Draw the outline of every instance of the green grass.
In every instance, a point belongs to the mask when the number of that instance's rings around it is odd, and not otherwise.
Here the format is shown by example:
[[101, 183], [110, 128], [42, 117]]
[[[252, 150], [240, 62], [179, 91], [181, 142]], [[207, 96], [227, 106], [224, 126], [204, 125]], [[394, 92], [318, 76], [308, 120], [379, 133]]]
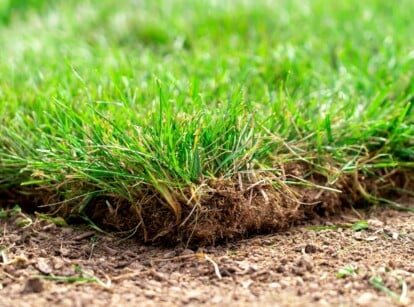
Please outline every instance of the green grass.
[[32, 277], [32, 278], [36, 278], [48, 280], [57, 282], [72, 283], [80, 283], [78, 284], [87, 283], [96, 283], [100, 286], [107, 288], [111, 287], [110, 286], [110, 282], [109, 277], [107, 282], [102, 281], [102, 280], [90, 273], [84, 270], [78, 265], [74, 265], [74, 270], [77, 274], [82, 276], [56, 276], [52, 274], [53, 275], [37, 275]]
[[[321, 1], [192, 1], [188, 0], [124, 1], [0, 1], [0, 186], [4, 190], [35, 195], [52, 203], [69, 204], [71, 214], [82, 216], [93, 203], [112, 212], [128, 206], [140, 217], [140, 227], [148, 224], [142, 212], [150, 204], [162, 213], [166, 205], [175, 216], [174, 226], [195, 216], [190, 214], [207, 203], [201, 200], [218, 189], [216, 183], [229, 184], [237, 191], [243, 190], [242, 185], [263, 184], [280, 191], [290, 187], [319, 185], [326, 190], [349, 192], [351, 201], [363, 199], [377, 204], [384, 199], [381, 189], [408, 188], [389, 179], [395, 171], [412, 179], [414, 164], [414, 120], [412, 103], [414, 98], [414, 50], [411, 41], [414, 25], [411, 21], [414, 2], [403, 0], [398, 5], [382, 0], [331, 2]], [[306, 170], [297, 175], [284, 172], [294, 163], [306, 164]], [[377, 180], [375, 185], [365, 184], [361, 178]], [[315, 173], [327, 180], [314, 180]]]

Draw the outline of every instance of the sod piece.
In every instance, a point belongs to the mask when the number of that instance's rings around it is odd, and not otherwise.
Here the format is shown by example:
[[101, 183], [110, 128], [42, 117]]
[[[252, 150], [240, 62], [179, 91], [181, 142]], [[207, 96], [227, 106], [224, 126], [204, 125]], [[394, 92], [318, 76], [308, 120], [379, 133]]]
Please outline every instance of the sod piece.
[[408, 210], [399, 203], [412, 194], [414, 170], [413, 51], [410, 42], [414, 27], [411, 21], [414, 4], [407, 0], [400, 1], [399, 5], [377, 0], [330, 3], [323, 1], [173, 1], [70, 1], [2, 1], [0, 7], [0, 207], [12, 207], [16, 204], [29, 211], [41, 211], [73, 222], [80, 220], [107, 231], [129, 231], [140, 239], [151, 242], [188, 242], [211, 243], [225, 239], [278, 230], [318, 215], [339, 214], [343, 206], [385, 205]]

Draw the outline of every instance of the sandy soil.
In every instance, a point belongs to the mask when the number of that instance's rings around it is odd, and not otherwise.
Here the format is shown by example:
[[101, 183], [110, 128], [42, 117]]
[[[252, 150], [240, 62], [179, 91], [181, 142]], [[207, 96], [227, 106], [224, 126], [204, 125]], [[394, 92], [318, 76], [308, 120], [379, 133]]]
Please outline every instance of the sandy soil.
[[[122, 240], [87, 230], [59, 227], [44, 220], [33, 218], [32, 225], [20, 226], [21, 217], [0, 219], [2, 235], [0, 239], [0, 306], [175, 306], [187, 305], [230, 306], [333, 306], [372, 306], [409, 305], [414, 303], [414, 214], [388, 210], [378, 211], [371, 215], [349, 212], [339, 220], [314, 220], [313, 225], [342, 225], [335, 229], [311, 229], [307, 226], [298, 226], [284, 232], [224, 244], [220, 246], [191, 248], [179, 247], [166, 249], [140, 244], [133, 240]], [[367, 220], [369, 228], [357, 231], [347, 226], [359, 220]]]

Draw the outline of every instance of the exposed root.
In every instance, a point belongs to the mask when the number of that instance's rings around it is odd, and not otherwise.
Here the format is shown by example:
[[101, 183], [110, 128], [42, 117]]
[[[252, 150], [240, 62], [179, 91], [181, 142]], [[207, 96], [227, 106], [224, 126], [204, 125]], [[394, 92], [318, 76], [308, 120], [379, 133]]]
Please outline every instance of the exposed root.
[[[46, 187], [28, 188], [16, 188], [6, 191], [0, 192], [0, 206], [4, 207], [19, 204], [25, 209], [40, 210], [72, 220], [84, 216], [103, 229], [123, 232], [133, 230], [137, 238], [146, 242], [169, 244], [176, 244], [182, 242], [188, 244], [213, 244], [219, 241], [240, 238], [257, 233], [266, 233], [285, 229], [293, 224], [318, 216], [338, 214], [344, 206], [350, 206], [363, 202], [373, 204], [385, 203], [399, 205], [392, 201], [404, 196], [404, 191], [413, 191], [414, 176], [412, 172], [389, 170], [381, 170], [377, 175], [366, 178], [360, 173], [343, 177], [337, 180], [334, 186], [329, 184], [327, 178], [316, 172], [309, 172], [309, 167], [303, 164], [296, 164], [296, 168], [285, 164], [281, 178], [273, 174], [265, 174], [260, 178], [255, 174], [249, 174], [243, 177], [239, 174], [232, 180], [217, 180], [175, 190], [163, 187], [162, 191], [153, 187], [141, 187], [133, 197], [133, 201], [116, 196], [89, 193], [66, 201], [59, 191], [50, 191]], [[298, 178], [298, 185], [286, 184], [287, 180], [291, 181]], [[51, 203], [55, 206], [43, 206]]]

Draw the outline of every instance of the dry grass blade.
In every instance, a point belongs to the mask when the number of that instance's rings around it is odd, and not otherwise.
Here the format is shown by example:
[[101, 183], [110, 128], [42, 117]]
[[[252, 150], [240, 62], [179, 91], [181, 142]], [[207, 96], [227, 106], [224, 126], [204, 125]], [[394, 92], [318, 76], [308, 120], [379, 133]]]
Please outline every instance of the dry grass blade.
[[222, 276], [220, 272], [219, 268], [217, 264], [211, 257], [206, 254], [198, 254], [198, 257], [201, 257], [205, 259], [213, 265], [214, 269], [214, 271], [216, 275], [219, 279], [222, 279]]

